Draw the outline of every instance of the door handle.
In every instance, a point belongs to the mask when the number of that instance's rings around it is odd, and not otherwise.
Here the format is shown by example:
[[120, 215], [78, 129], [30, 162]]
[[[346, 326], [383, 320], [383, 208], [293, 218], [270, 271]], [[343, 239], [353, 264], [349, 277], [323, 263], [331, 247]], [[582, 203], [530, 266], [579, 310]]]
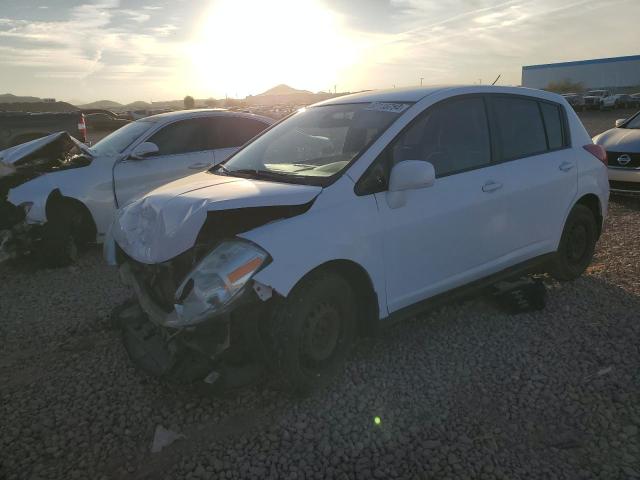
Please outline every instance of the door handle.
[[503, 184], [493, 181], [489, 181], [484, 184], [482, 188], [483, 192], [487, 192], [488, 193], [493, 192], [501, 188], [502, 188]]
[[560, 164], [558, 168], [562, 171], [565, 172], [567, 172], [574, 168], [574, 163], [569, 161], [565, 161]]
[[197, 163], [191, 164], [187, 167], [190, 169], [202, 169], [206, 168], [211, 164], [202, 162], [201, 163]]

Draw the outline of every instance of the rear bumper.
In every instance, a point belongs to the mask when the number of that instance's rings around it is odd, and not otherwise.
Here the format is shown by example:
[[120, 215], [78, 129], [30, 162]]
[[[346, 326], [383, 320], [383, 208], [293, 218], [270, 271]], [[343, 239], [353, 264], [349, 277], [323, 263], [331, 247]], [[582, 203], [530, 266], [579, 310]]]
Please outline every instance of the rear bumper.
[[619, 194], [640, 195], [640, 169], [632, 169], [609, 167], [608, 169], [608, 173], [610, 188], [610, 192]]

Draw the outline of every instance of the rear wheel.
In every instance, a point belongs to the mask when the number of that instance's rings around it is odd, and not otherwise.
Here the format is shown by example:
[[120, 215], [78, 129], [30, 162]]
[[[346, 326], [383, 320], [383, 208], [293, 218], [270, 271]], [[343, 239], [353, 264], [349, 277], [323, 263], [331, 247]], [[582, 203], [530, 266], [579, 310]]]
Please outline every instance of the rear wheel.
[[310, 276], [294, 289], [286, 300], [274, 313], [271, 336], [278, 372], [292, 389], [300, 393], [308, 393], [324, 383], [344, 361], [355, 336], [356, 326], [356, 315], [355, 298], [351, 286], [343, 277], [331, 272], [318, 272]]
[[553, 277], [560, 281], [567, 281], [576, 279], [586, 270], [592, 259], [597, 239], [597, 225], [593, 214], [590, 209], [583, 205], [575, 205], [567, 218], [558, 249], [551, 263], [550, 272]]

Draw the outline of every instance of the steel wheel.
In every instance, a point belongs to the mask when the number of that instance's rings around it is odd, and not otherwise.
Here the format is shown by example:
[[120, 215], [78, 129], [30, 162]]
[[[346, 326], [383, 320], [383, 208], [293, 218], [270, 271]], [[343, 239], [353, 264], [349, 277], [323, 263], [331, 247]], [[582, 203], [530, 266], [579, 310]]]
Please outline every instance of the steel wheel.
[[270, 332], [276, 371], [295, 392], [308, 393], [325, 382], [343, 362], [354, 339], [357, 313], [355, 298], [350, 284], [341, 276], [332, 272], [319, 272], [311, 274], [298, 285], [274, 312]]
[[311, 312], [304, 321], [303, 328], [303, 334], [301, 337], [301, 354], [303, 362], [306, 366], [315, 367], [320, 365], [331, 357], [335, 350], [338, 343], [341, 321], [339, 312], [333, 306], [326, 304], [320, 304]]

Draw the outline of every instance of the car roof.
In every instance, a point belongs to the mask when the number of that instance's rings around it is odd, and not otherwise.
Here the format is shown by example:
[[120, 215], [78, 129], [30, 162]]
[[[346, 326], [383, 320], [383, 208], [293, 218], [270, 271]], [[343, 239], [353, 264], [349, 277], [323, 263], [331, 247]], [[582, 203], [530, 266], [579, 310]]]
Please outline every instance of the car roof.
[[167, 123], [183, 119], [206, 117], [221, 116], [236, 117], [253, 118], [264, 121], [271, 124], [275, 122], [274, 119], [264, 116], [249, 113], [239, 112], [218, 108], [214, 108], [210, 109], [197, 109], [169, 112], [153, 115], [143, 118], [137, 121], [147, 121], [159, 123]]
[[446, 86], [432, 86], [430, 87], [413, 87], [390, 89], [365, 91], [348, 95], [337, 97], [320, 102], [314, 105], [321, 105], [351, 103], [388, 102], [416, 102], [429, 95], [447, 88]]
[[562, 97], [557, 94], [541, 90], [522, 87], [496, 86], [483, 85], [445, 85], [441, 86], [415, 87], [368, 91], [337, 97], [314, 104], [313, 106], [336, 105], [354, 103], [384, 102], [411, 103], [417, 102], [428, 96], [447, 91], [451, 96], [464, 94], [485, 93], [499, 93], [531, 96], [544, 99], [555, 100]]

